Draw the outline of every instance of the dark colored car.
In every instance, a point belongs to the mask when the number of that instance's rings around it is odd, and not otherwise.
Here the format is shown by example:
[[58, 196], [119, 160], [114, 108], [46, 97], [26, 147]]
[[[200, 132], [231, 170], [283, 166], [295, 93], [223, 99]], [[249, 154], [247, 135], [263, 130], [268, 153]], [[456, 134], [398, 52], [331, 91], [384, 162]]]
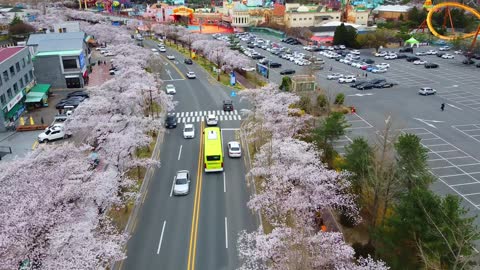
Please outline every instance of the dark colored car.
[[394, 86], [394, 85], [398, 85], [396, 83], [388, 82], [380, 82], [382, 83], [375, 84], [374, 87], [377, 88], [390, 88]]
[[439, 66], [438, 64], [432, 63], [427, 63], [423, 66], [426, 66], [424, 67], [428, 69], [433, 68], [438, 68]]
[[193, 63], [192, 59], [188, 59], [188, 58], [184, 60], [184, 63], [190, 65], [194, 64]]
[[413, 53], [413, 48], [409, 47], [407, 47], [399, 49], [400, 54], [401, 53], [405, 53], [408, 52]]
[[234, 107], [233, 109], [233, 104], [232, 100], [224, 100], [223, 103], [223, 110], [226, 111], [233, 111]]
[[294, 39], [290, 37], [288, 38], [283, 39], [280, 41], [284, 42], [287, 42], [292, 40]]
[[474, 64], [476, 63], [472, 60], [470, 59], [466, 59], [462, 61], [462, 63], [468, 65]]
[[478, 68], [480, 68], [480, 63], [477, 63], [476, 66]]
[[280, 63], [272, 62], [268, 65], [272, 68], [278, 68], [282, 66]]
[[406, 61], [411, 62], [418, 60], [420, 60], [420, 58], [415, 56], [410, 56], [406, 58]]
[[56, 109], [64, 109], [65, 106], [72, 106], [76, 108], [79, 104], [85, 100], [86, 98], [82, 96], [73, 96], [68, 98], [60, 100], [57, 104], [56, 107]]
[[378, 84], [386, 82], [386, 79], [378, 78], [380, 79], [374, 79], [369, 82], [371, 84]]
[[404, 54], [398, 54], [397, 57], [397, 59], [404, 59], [408, 58], [408, 56]]
[[177, 125], [177, 118], [175, 114], [170, 114], [168, 115], [167, 115], [165, 123], [165, 127], [168, 128], [175, 128]]
[[254, 48], [256, 47], [252, 44], [250, 43], [246, 46], [249, 48]]
[[362, 60], [362, 61], [368, 64], [372, 64], [376, 62], [375, 61], [371, 59], [367, 58], [365, 59]]
[[280, 72], [281, 75], [295, 74], [295, 70], [291, 69], [287, 69]]
[[256, 60], [266, 58], [264, 56], [257, 54], [255, 55], [254, 56], [253, 54], [252, 59]]
[[358, 81], [349, 85], [351, 86], [349, 87], [356, 88], [361, 85], [369, 82], [365, 81]]
[[440, 52], [436, 53], [437, 58], [438, 57], [441, 57], [447, 53], [444, 52]]
[[371, 89], [375, 87], [375, 84], [370, 83], [366, 83], [361, 85], [360, 85], [356, 87], [358, 90], [362, 90]]
[[70, 93], [67, 95], [67, 99], [68, 98], [75, 96], [79, 96], [82, 97], [89, 98], [89, 96], [86, 92], [82, 91], [75, 91]]

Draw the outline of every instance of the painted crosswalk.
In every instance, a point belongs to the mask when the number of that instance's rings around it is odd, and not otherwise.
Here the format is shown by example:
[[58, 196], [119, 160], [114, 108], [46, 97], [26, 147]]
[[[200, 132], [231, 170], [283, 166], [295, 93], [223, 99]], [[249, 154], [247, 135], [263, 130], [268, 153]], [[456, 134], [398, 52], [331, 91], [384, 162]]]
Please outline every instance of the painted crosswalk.
[[207, 111], [202, 111], [180, 112], [176, 112], [177, 120], [178, 123], [194, 123], [204, 121], [206, 116], [212, 114], [216, 115], [218, 117], [219, 121], [240, 121], [241, 119], [241, 115], [239, 115], [237, 110], [232, 111], [214, 110], [211, 110]]

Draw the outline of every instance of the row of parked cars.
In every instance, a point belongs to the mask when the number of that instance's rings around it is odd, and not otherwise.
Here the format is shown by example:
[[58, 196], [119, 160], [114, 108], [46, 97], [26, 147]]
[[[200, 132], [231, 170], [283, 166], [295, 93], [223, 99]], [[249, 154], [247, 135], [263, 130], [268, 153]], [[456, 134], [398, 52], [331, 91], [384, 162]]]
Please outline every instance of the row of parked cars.
[[339, 84], [340, 83], [342, 84], [346, 83], [350, 83], [350, 86], [359, 90], [363, 90], [375, 88], [390, 88], [396, 85], [397, 85], [397, 83], [391, 82], [387, 82], [386, 80], [381, 78], [373, 79], [369, 81], [365, 80], [357, 80], [357, 77], [354, 75], [346, 75], [338, 73], [332, 73], [334, 74], [329, 74], [327, 77], [328, 80], [337, 80]]

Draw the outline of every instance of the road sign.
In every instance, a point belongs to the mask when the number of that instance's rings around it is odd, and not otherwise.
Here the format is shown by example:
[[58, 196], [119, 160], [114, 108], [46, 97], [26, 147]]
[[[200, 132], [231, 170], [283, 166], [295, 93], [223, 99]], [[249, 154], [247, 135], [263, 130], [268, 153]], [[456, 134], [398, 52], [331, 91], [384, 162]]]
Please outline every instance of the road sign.
[[231, 97], [235, 97], [237, 95], [235, 91], [231, 91]]

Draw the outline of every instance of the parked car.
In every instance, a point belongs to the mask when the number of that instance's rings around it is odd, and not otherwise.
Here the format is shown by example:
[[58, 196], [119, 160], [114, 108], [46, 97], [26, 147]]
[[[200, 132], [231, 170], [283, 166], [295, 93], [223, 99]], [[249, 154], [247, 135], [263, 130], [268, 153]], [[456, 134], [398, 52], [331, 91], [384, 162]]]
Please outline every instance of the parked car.
[[397, 83], [389, 82], [380, 82], [382, 83], [375, 84], [375, 86], [373, 87], [378, 88], [390, 88], [394, 86], [395, 85], [397, 85]]
[[351, 86], [349, 87], [356, 88], [360, 86], [360, 85], [368, 83], [367, 81], [358, 81], [349, 85]]
[[400, 48], [399, 51], [400, 53], [404, 53], [408, 52], [413, 53], [413, 48], [411, 47], [403, 47], [405, 48]]
[[430, 87], [423, 87], [418, 91], [419, 95], [432, 95], [436, 94], [437, 91], [434, 89]]
[[343, 77], [345, 75], [338, 73], [335, 73], [327, 75], [327, 79], [329, 80], [333, 80], [338, 79]]
[[408, 56], [404, 54], [398, 54], [397, 57], [397, 59], [404, 59], [408, 58]]
[[424, 65], [428, 62], [420, 59], [415, 61], [412, 63], [415, 65]]
[[223, 103], [223, 111], [233, 111], [234, 109], [232, 100], [224, 100]]
[[287, 69], [282, 71], [281, 70], [280, 74], [283, 75], [295, 74], [295, 70], [291, 69]]
[[424, 67], [428, 69], [434, 68], [438, 68], [439, 66], [438, 64], [432, 63], [426, 63], [425, 62]]
[[63, 124], [56, 124], [56, 126], [49, 128], [48, 127], [45, 131], [38, 135], [38, 141], [39, 143], [48, 142], [61, 139], [67, 138], [68, 136], [65, 132], [65, 130]]
[[369, 83], [366, 83], [362, 84], [356, 87], [359, 90], [365, 90], [374, 88], [375, 84]]
[[356, 77], [353, 75], [347, 75], [349, 76], [342, 77], [341, 76], [338, 80], [339, 83], [349, 83], [356, 82]]
[[190, 181], [190, 174], [188, 170], [181, 170], [177, 172], [175, 177], [173, 191], [173, 195], [186, 195], [189, 193]]
[[445, 54], [441, 56], [443, 59], [454, 59], [454, 55], [450, 54]]
[[387, 54], [388, 53], [384, 51], [382, 52], [378, 52], [374, 54], [376, 57], [385, 57]]
[[184, 126], [183, 133], [183, 137], [186, 139], [190, 138], [194, 138], [195, 136], [195, 129], [193, 124], [187, 123]]
[[230, 141], [232, 142], [228, 142], [228, 153], [229, 157], [241, 157], [241, 147], [239, 142], [235, 141]]
[[437, 57], [441, 57], [447, 53], [444, 52], [439, 52], [435, 54]]
[[386, 63], [379, 63], [381, 64], [377, 64], [376, 67], [380, 69], [386, 69], [390, 67], [390, 64]]
[[470, 65], [474, 64], [476, 63], [472, 60], [470, 59], [466, 59], [462, 61], [463, 64]]
[[406, 58], [406, 61], [409, 62], [413, 62], [417, 60], [420, 60], [420, 58], [416, 56], [410, 56]]
[[71, 106], [75, 108], [82, 102], [86, 99], [84, 96], [73, 96], [66, 98], [59, 101], [56, 105], [56, 109], [60, 110], [67, 106]]
[[374, 68], [370, 71], [373, 73], [386, 73], [387, 71], [387, 69], [384, 69]]
[[387, 55], [383, 58], [386, 60], [390, 60], [397, 59], [397, 55], [395, 54], [391, 54]]
[[89, 94], [83, 91], [76, 91], [72, 92], [68, 94], [67, 93], [67, 98], [69, 98], [73, 96], [79, 96], [87, 98], [89, 98]]
[[177, 119], [176, 115], [172, 113], [173, 114], [168, 114], [165, 121], [165, 127], [168, 128], [176, 128], [177, 124]]
[[438, 49], [441, 51], [447, 51], [451, 49], [449, 46], [443, 46]]
[[160, 47], [159, 50], [159, 52], [166, 52], [166, 48], [164, 47]]
[[188, 65], [192, 65], [193, 63], [192, 59], [186, 58], [185, 60], [184, 58], [184, 63]]
[[426, 52], [416, 52], [415, 55], [420, 56], [424, 56], [429, 54]]

